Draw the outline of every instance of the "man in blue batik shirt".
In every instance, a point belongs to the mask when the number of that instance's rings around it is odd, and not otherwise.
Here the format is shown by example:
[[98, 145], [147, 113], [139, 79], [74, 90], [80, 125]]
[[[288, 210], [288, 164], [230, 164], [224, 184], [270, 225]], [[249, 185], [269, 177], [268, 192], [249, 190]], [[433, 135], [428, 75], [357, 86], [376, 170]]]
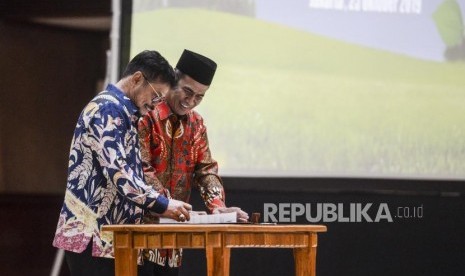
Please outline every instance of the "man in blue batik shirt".
[[136, 123], [138, 116], [143, 115], [153, 108], [153, 100], [166, 93], [175, 82], [174, 70], [165, 59], [156, 51], [144, 51], [133, 58], [128, 65], [120, 81], [114, 85], [109, 85], [106, 90], [98, 94], [83, 110], [78, 120], [71, 145], [69, 162], [67, 186], [63, 205], [53, 243], [55, 247], [64, 249], [67, 262], [72, 275], [114, 275], [114, 258], [111, 232], [101, 232], [102, 225], [115, 224], [140, 224], [145, 211], [152, 211], [161, 215], [181, 221], [188, 220], [192, 206], [184, 202], [166, 198], [144, 182]]

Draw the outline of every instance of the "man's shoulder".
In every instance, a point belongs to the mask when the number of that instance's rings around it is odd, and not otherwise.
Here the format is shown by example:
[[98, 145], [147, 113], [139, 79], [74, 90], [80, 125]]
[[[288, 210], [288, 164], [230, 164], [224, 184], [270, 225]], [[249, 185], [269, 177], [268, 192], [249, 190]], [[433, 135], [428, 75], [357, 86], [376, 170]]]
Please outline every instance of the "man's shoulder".
[[130, 117], [129, 111], [125, 107], [118, 99], [118, 98], [111, 94], [111, 92], [103, 91], [94, 97], [84, 108], [82, 112], [80, 117], [80, 121], [82, 120], [84, 126], [98, 122], [103, 123], [103, 119], [109, 116], [112, 118], [121, 118], [118, 120], [128, 121]]
[[86, 106], [85, 110], [91, 108], [97, 112], [102, 113], [124, 113], [129, 116], [129, 112], [125, 106], [121, 101], [115, 94], [110, 91], [102, 91], [93, 98]]
[[117, 106], [122, 106], [122, 104], [116, 95], [110, 91], [103, 91], [99, 93], [91, 100], [91, 104], [93, 102], [98, 104], [102, 106], [104, 105]]
[[189, 118], [193, 121], [199, 121], [203, 122], [203, 116], [202, 118], [201, 114], [194, 110], [191, 110]]

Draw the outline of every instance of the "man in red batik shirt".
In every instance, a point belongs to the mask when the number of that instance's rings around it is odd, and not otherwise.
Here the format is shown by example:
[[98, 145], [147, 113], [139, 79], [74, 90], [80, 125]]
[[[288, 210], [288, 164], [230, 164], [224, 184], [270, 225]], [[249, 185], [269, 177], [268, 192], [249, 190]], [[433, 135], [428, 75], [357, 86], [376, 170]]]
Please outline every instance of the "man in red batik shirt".
[[[138, 124], [141, 147], [141, 153], [146, 181], [148, 185], [153, 185], [157, 191], [169, 198], [180, 200], [188, 202], [193, 184], [198, 185], [202, 197], [209, 212], [218, 213], [237, 212], [238, 222], [246, 222], [249, 215], [237, 207], [226, 207], [223, 185], [218, 174], [218, 166], [216, 161], [212, 159], [209, 147], [206, 129], [201, 116], [194, 109], [202, 100], [211, 83], [217, 67], [216, 63], [207, 57], [185, 49], [176, 65], [177, 85], [168, 91], [165, 97], [160, 97], [160, 102], [156, 104], [154, 109], [141, 119]], [[181, 263], [182, 250], [154, 250], [144, 251], [144, 258], [153, 263], [152, 267], [145, 265], [148, 270], [147, 275], [178, 275], [178, 268]], [[145, 222], [149, 223], [154, 221], [157, 217], [146, 215]]]

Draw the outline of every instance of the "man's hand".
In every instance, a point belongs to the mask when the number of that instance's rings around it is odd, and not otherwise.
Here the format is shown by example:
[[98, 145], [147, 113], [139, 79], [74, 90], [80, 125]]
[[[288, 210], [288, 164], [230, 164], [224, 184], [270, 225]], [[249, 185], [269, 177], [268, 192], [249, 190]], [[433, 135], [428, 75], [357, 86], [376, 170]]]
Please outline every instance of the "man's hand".
[[189, 211], [191, 211], [193, 207], [189, 204], [182, 201], [171, 199], [170, 199], [168, 204], [168, 208], [167, 209], [161, 216], [173, 219], [177, 221], [181, 221], [182, 222], [190, 220], [190, 216]]
[[215, 208], [212, 213], [214, 214], [227, 213], [236, 212], [237, 214], [237, 221], [240, 222], [248, 222], [249, 217], [247, 213], [241, 210], [241, 208], [237, 207], [217, 207], [219, 208]]

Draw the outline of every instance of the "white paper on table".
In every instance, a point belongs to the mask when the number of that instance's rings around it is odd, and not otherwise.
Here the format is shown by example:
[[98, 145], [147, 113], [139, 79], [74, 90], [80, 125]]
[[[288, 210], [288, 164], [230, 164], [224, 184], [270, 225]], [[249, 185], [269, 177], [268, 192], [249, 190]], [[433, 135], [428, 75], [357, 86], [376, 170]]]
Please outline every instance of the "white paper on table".
[[226, 223], [236, 223], [237, 221], [237, 215], [236, 211], [231, 213], [212, 214], [202, 215], [191, 215], [189, 221], [181, 222], [179, 222], [173, 219], [160, 217], [159, 222], [160, 224], [175, 223], [199, 224], [205, 224]]

